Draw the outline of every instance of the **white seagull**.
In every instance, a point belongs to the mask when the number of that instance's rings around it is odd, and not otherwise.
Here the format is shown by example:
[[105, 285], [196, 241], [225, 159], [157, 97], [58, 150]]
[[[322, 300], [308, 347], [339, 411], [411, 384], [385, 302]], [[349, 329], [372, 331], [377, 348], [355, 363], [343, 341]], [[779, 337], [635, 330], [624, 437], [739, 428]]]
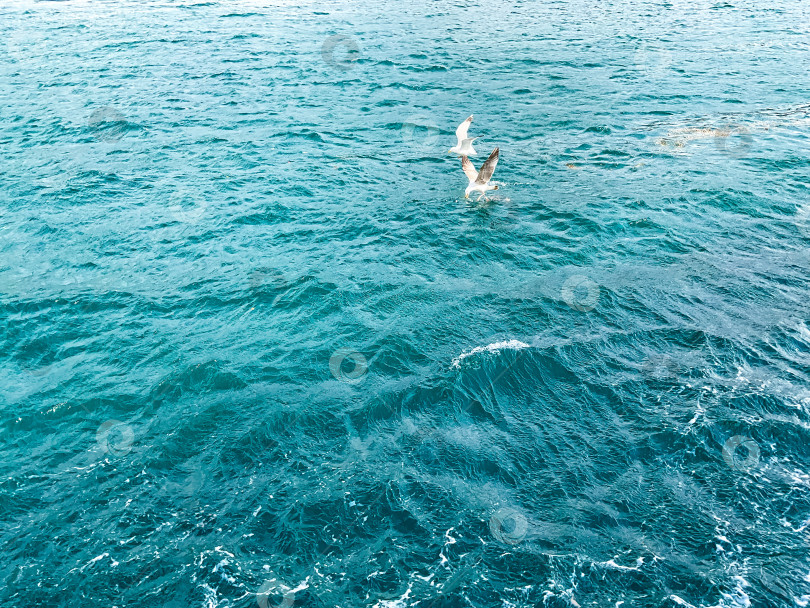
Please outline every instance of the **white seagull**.
[[456, 135], [458, 141], [456, 145], [447, 152], [450, 153], [454, 153], [463, 156], [475, 156], [476, 153], [472, 146], [472, 142], [479, 137], [469, 139], [467, 136], [469, 127], [473, 119], [473, 115], [471, 115], [459, 125], [456, 131]]
[[480, 171], [477, 171], [467, 156], [462, 156], [462, 169], [470, 181], [465, 191], [465, 198], [469, 198], [469, 194], [475, 190], [481, 193], [478, 199], [479, 202], [488, 190], [497, 190], [499, 186], [490, 184], [490, 180], [493, 174], [499, 158], [499, 148], [496, 147], [481, 167]]

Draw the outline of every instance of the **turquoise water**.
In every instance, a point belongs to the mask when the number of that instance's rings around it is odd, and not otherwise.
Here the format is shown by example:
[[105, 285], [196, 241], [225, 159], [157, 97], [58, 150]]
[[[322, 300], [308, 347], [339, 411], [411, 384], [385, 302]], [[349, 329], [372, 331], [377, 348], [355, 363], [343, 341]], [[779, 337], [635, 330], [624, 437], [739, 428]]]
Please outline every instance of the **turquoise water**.
[[[199, 3], [36, 2], [0, 7], [0, 328], [0, 446], [0, 603], [4, 606], [283, 607], [773, 607], [810, 604], [810, 93], [810, 10], [801, 1], [617, 2]], [[501, 154], [490, 201], [463, 198], [466, 179], [450, 148], [456, 126], [471, 113], [479, 164], [496, 145]]]

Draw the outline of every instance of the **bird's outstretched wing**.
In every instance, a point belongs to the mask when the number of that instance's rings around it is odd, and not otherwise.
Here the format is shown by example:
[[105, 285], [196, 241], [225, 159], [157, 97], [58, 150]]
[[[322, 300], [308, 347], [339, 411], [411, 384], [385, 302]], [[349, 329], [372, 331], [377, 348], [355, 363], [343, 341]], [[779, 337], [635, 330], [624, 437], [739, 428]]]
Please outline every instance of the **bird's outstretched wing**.
[[456, 134], [459, 144], [465, 139], [467, 138], [468, 129], [473, 119], [473, 115], [471, 115], [457, 127]]
[[479, 175], [474, 166], [470, 160], [467, 156], [462, 156], [462, 168], [464, 172], [470, 181], [476, 180]]
[[485, 184], [489, 181], [493, 174], [499, 158], [499, 148], [495, 148], [488, 158], [483, 164], [477, 175], [476, 183], [481, 184]]

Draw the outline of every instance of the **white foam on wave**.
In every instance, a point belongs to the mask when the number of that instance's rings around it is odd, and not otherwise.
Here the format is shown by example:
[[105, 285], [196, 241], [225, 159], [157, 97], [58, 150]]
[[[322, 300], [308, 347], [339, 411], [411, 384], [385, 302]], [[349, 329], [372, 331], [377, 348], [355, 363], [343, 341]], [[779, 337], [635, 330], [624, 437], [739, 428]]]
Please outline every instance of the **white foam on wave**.
[[[804, 321], [800, 320], [798, 323], [797, 328], [800, 336], [806, 343], [810, 344], [810, 328], [808, 328]], [[810, 217], [810, 202], [806, 206], [808, 210], [808, 214]]]
[[512, 350], [519, 350], [530, 347], [530, 345], [518, 340], [509, 340], [488, 344], [490, 345], [476, 347], [469, 351], [461, 354], [452, 361], [451, 368], [459, 368], [462, 361], [469, 357], [482, 352], [487, 352], [496, 354], [505, 349]]
[[616, 570], [629, 571], [639, 571], [644, 562], [644, 557], [638, 558], [634, 567], [621, 565], [616, 562], [614, 558], [604, 562], [594, 562], [594, 565]]
[[[729, 601], [734, 608], [750, 608], [751, 604], [750, 598], [744, 589], [750, 585], [744, 577], [738, 575], [733, 577], [736, 583], [735, 589], [730, 593], [723, 593], [723, 599]], [[726, 607], [725, 602], [721, 602], [720, 606]]]
[[400, 598], [392, 600], [380, 600], [375, 604], [373, 608], [406, 608], [408, 605], [408, 601], [412, 591], [412, 583], [409, 583], [408, 588]]

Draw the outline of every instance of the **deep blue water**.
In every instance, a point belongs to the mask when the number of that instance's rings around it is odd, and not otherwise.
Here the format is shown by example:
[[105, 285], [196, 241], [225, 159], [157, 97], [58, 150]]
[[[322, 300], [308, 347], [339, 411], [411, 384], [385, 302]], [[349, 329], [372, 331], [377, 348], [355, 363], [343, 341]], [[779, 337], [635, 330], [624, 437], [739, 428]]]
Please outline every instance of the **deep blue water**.
[[[803, 1], [425, 2], [27, 2], [0, 7], [0, 556], [0, 606], [233, 607], [775, 607], [810, 605], [810, 7]], [[450, 148], [456, 126], [472, 113], [478, 165], [496, 145], [501, 153], [490, 200], [464, 199], [465, 177]]]

